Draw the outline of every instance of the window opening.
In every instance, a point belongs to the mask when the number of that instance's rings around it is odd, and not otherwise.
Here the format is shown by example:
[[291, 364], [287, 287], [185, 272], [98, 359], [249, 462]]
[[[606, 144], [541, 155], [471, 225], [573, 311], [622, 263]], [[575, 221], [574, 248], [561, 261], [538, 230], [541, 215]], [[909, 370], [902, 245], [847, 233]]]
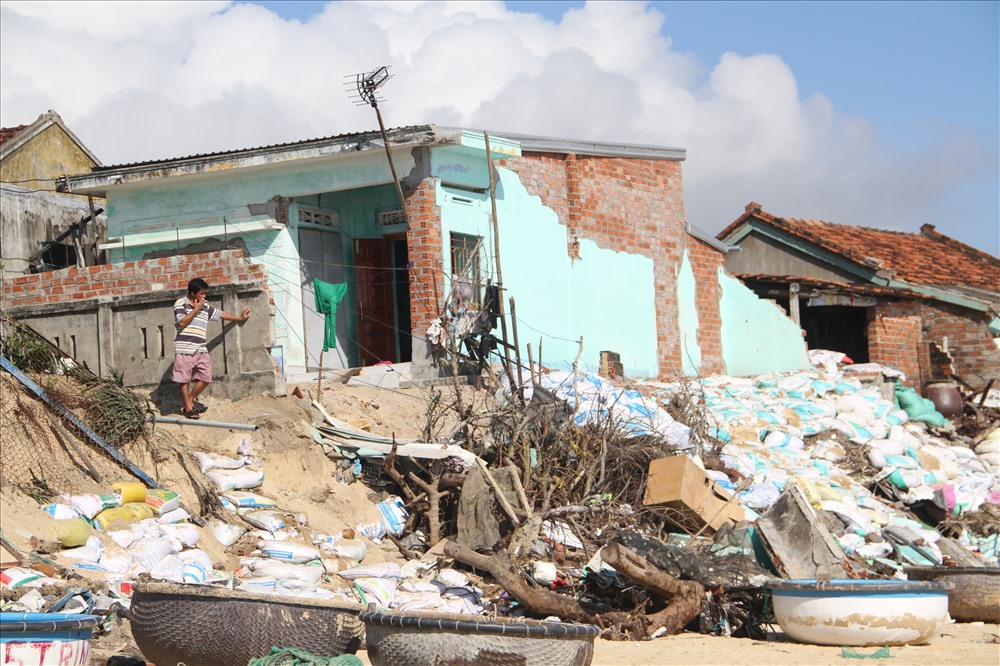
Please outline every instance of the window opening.
[[452, 272], [456, 280], [461, 279], [472, 287], [470, 307], [477, 308], [481, 306], [481, 293], [480, 248], [482, 237], [454, 232], [450, 234]]

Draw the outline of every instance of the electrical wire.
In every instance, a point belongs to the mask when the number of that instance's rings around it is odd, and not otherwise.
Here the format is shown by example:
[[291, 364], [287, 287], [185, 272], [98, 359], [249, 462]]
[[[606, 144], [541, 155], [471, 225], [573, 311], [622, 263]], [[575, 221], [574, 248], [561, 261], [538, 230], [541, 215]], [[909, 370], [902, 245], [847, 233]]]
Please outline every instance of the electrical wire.
[[[277, 260], [298, 263], [312, 263], [303, 261], [301, 257], [269, 253], [265, 256], [252, 257], [259, 263], [264, 263], [267, 271], [274, 274], [287, 284], [298, 284], [302, 287], [301, 281], [302, 271], [291, 267], [277, 265]], [[267, 251], [271, 246], [252, 235], [259, 232], [267, 233], [271, 230], [244, 230], [238, 224], [224, 219], [224, 236], [228, 236], [228, 227], [232, 227], [240, 237], [257, 245]], [[550, 339], [573, 343], [578, 343], [579, 341], [550, 334], [528, 323], [522, 317], [516, 317], [517, 322]], [[277, 283], [271, 285], [299, 304], [308, 311], [319, 314], [315, 309], [293, 294], [291, 290]], [[276, 308], [286, 324], [286, 330], [291, 331], [302, 344], [308, 356], [318, 363], [318, 359], [310, 353], [305, 341], [290, 323], [284, 313]], [[410, 336], [412, 340], [424, 341], [424, 339], [394, 325], [368, 318], [369, 320], [392, 329], [394, 333]], [[403, 267], [379, 267], [374, 275], [382, 275], [405, 271], [409, 273], [410, 265]], [[394, 278], [383, 282], [370, 282], [365, 284], [376, 287], [394, 287], [399, 283]], [[357, 268], [357, 264], [325, 262], [321, 265], [343, 268]], [[380, 358], [356, 340], [348, 339], [374, 358]], [[487, 253], [484, 263], [488, 273], [494, 258]], [[414, 286], [425, 290], [426, 286], [421, 281], [410, 285], [411, 299]], [[416, 300], [423, 305], [429, 305], [429, 298], [425, 294]], [[225, 212], [230, 208], [206, 211], [202, 213]], [[356, 286], [357, 280], [343, 280], [343, 282]], [[441, 270], [441, 276], [447, 281], [450, 277]], [[146, 220], [163, 219], [156, 217], [151, 217]], [[331, 230], [342, 235], [342, 230]], [[251, 260], [243, 258], [249, 264]], [[122, 248], [126, 247], [123, 241]], [[139, 219], [131, 221], [143, 221]]]

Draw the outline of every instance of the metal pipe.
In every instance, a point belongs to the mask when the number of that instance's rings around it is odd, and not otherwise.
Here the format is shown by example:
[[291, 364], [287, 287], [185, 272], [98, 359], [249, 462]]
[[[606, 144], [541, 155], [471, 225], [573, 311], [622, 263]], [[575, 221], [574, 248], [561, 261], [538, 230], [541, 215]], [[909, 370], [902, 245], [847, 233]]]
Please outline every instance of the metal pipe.
[[168, 417], [156, 416], [153, 420], [157, 423], [167, 423], [181, 425], [188, 425], [231, 429], [236, 430], [255, 431], [259, 429], [259, 425], [218, 422], [199, 420], [186, 419], [178, 417]]

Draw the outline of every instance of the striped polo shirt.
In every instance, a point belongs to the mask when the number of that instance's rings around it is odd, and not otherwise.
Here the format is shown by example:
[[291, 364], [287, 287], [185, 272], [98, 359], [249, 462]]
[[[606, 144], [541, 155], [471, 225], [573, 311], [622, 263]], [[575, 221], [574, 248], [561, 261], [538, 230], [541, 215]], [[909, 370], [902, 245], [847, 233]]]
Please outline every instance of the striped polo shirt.
[[[206, 342], [207, 321], [220, 319], [221, 311], [204, 302], [200, 310], [186, 327], [178, 330], [174, 342], [174, 348], [175, 354], [193, 355], [200, 353], [208, 353]], [[186, 297], [182, 297], [175, 302], [173, 309], [176, 325], [195, 308]]]

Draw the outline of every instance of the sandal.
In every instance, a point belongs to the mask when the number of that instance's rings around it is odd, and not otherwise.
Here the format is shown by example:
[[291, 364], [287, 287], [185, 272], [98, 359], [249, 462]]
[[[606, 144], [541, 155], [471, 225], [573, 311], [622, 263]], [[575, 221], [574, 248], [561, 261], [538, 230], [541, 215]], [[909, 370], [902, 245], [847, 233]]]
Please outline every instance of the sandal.
[[200, 417], [197, 409], [187, 410], [182, 409], [181, 411], [184, 417], [189, 420], [198, 420]]
[[205, 413], [209, 408], [201, 402], [195, 401], [194, 406], [192, 411], [197, 414]]

